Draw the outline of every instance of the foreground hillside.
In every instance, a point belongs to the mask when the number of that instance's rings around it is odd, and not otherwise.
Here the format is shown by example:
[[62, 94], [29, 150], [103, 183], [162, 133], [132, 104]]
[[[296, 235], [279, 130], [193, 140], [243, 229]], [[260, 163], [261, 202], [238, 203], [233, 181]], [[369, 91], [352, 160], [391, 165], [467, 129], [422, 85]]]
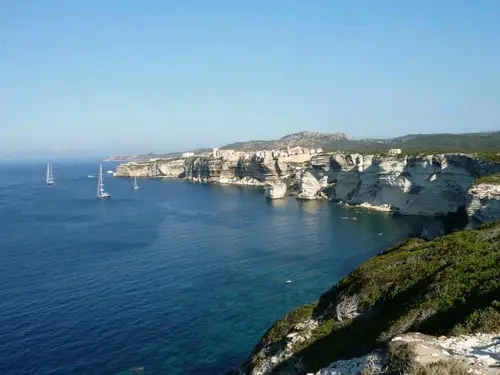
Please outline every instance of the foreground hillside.
[[[472, 230], [456, 232], [429, 242], [411, 239], [384, 252], [359, 267], [324, 294], [316, 303], [299, 308], [274, 324], [264, 336], [249, 359], [236, 372], [250, 374], [299, 374], [314, 373], [336, 361], [371, 355], [372, 370], [366, 370], [364, 374], [388, 373], [401, 374], [465, 374], [476, 366], [459, 359], [420, 364], [414, 360], [418, 351], [415, 342], [428, 342], [420, 347], [429, 348], [437, 338], [407, 333], [418, 332], [428, 335], [467, 335], [479, 333], [500, 333], [500, 221]], [[457, 340], [471, 340], [473, 348], [479, 342], [493, 340], [493, 344], [484, 346], [494, 348], [496, 335], [468, 337], [470, 338], [443, 340], [441, 345], [457, 346]], [[496, 373], [500, 358], [498, 353], [488, 357], [495, 364], [482, 364], [485, 374]], [[339, 372], [323, 370], [322, 374], [358, 374], [357, 370]], [[334, 363], [333, 367], [352, 362], [348, 361]], [[436, 349], [438, 358], [443, 349]], [[373, 358], [380, 362], [375, 367]]]

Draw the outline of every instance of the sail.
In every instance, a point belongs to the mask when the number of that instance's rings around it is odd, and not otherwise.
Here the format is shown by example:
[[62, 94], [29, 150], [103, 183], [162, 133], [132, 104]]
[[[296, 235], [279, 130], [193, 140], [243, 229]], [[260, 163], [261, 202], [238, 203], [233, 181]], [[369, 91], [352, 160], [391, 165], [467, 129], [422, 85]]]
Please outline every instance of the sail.
[[51, 163], [47, 163], [46, 178], [46, 184], [49, 185], [53, 185], [54, 183], [52, 172], [52, 167]]
[[98, 197], [102, 197], [104, 192], [103, 176], [102, 171], [102, 163], [100, 166], [98, 183], [97, 194]]
[[100, 195], [100, 190], [102, 175], [102, 166], [101, 164], [100, 169], [98, 176], [97, 194], [97, 197], [101, 196]]
[[102, 170], [102, 164], [100, 165], [98, 182], [97, 191], [97, 197], [100, 198], [110, 198], [111, 196], [110, 194], [105, 191], [104, 186]]

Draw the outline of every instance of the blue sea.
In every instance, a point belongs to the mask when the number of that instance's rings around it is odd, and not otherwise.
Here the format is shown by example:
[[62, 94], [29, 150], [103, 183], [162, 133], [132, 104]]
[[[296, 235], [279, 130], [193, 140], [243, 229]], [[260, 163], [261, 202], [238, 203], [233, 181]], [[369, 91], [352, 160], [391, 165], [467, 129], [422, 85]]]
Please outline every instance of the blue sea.
[[[345, 208], [323, 202], [299, 202], [292, 198], [276, 201], [267, 201], [260, 189], [216, 186], [173, 180], [139, 180], [140, 189], [134, 192], [132, 180], [114, 178], [105, 173], [105, 185], [113, 198], [102, 201], [96, 199], [97, 175], [99, 161], [65, 161], [52, 164], [56, 186], [45, 187], [45, 163], [0, 163], [0, 372], [7, 374], [131, 374], [135, 368], [142, 368], [142, 374], [222, 374], [242, 362], [272, 323], [293, 308], [313, 301], [342, 277], [378, 252], [418, 231], [421, 219], [397, 217]], [[114, 169], [117, 164], [105, 163], [104, 170]]]

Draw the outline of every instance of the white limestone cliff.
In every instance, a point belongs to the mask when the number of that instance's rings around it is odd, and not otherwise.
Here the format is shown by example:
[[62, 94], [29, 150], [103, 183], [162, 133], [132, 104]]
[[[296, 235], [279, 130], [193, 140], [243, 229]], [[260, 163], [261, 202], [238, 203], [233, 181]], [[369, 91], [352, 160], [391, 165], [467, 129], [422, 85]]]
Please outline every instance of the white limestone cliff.
[[[264, 157], [243, 157], [232, 159], [205, 157], [176, 158], [139, 163], [124, 163], [117, 168], [117, 177], [144, 177], [183, 178], [195, 182], [263, 186], [283, 182], [297, 191], [297, 199], [321, 199], [327, 196], [332, 201], [365, 208], [408, 215], [444, 215], [457, 212], [466, 207], [469, 215], [479, 222], [491, 220], [500, 216], [498, 193], [493, 186], [480, 185], [473, 187], [474, 182], [478, 177], [500, 172], [500, 164], [481, 160], [471, 155], [457, 154], [432, 155], [413, 157], [399, 155], [395, 156], [368, 155], [340, 153], [329, 155], [322, 154], [314, 156], [305, 164], [301, 166], [296, 164], [291, 165], [282, 158]], [[266, 195], [278, 196], [285, 193], [278, 189], [269, 187], [266, 191]]]
[[417, 157], [398, 157], [371, 155], [347, 154], [337, 154], [332, 156], [328, 164], [324, 164], [317, 169], [328, 176], [328, 181], [333, 187], [329, 189], [329, 199], [336, 201], [340, 201], [353, 205], [369, 204], [370, 207], [385, 207], [390, 206], [392, 211], [400, 214], [411, 215], [433, 215], [454, 213], [467, 204], [467, 191], [479, 175], [492, 173], [500, 169], [500, 165], [492, 163], [486, 163], [470, 156], [457, 154], [441, 155], [433, 155]]
[[309, 172], [304, 172], [299, 180], [299, 184], [300, 190], [298, 196], [297, 194], [297, 199], [306, 200], [313, 200], [322, 198], [321, 191], [323, 187], [321, 183]]
[[117, 167], [116, 177], [147, 177], [170, 178], [183, 178], [195, 182], [230, 184], [245, 185], [257, 185], [262, 186], [269, 182], [276, 182], [289, 175], [292, 171], [288, 164], [279, 159], [259, 157], [230, 159], [209, 157], [196, 157], [163, 159], [139, 163], [134, 162], [122, 164]]
[[287, 188], [286, 184], [285, 184], [281, 182], [277, 182], [275, 183], [270, 183], [266, 185], [265, 190], [265, 195], [267, 198], [274, 199], [279, 199], [284, 198], [285, 194], [286, 194]]
[[480, 224], [500, 220], [500, 184], [481, 183], [471, 187], [468, 191], [467, 198], [467, 215], [471, 218], [471, 224]]

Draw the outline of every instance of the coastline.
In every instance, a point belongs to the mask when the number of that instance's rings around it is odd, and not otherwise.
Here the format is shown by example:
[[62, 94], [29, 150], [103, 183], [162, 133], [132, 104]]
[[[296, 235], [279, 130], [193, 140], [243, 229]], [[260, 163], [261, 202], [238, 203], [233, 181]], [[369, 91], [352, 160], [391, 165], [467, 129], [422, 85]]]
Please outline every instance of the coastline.
[[[500, 373], [500, 302], [495, 299], [500, 282], [500, 221], [474, 229], [461, 231], [430, 241], [410, 239], [394, 246], [365, 262], [327, 291], [314, 303], [297, 308], [276, 322], [263, 336], [245, 362], [227, 374], [268, 375], [275, 374], [308, 375], [367, 374], [373, 375], [390, 374], [460, 375], [471, 373], [491, 375]], [[467, 274], [459, 271], [470, 264], [475, 266]], [[461, 306], [458, 310], [453, 308], [457, 303]]]
[[493, 185], [475, 185], [476, 179], [500, 172], [500, 163], [481, 159], [474, 155], [453, 154], [428, 155], [416, 157], [405, 155], [389, 156], [352, 154], [339, 152], [330, 154], [299, 155], [301, 163], [291, 163], [289, 158], [243, 154], [232, 157], [195, 156], [164, 159], [153, 159], [147, 162], [129, 162], [120, 164], [116, 170], [116, 177], [182, 179], [190, 182], [242, 186], [262, 186], [267, 199], [280, 199], [290, 195], [303, 200], [323, 200], [351, 207], [383, 212], [396, 215], [427, 216], [465, 215], [472, 224], [477, 225], [500, 218], [500, 199]]
[[[148, 168], [153, 167], [172, 172], [168, 167], [176, 167], [179, 175], [162, 176], [167, 179], [176, 178], [195, 183], [241, 186], [263, 187], [265, 196], [270, 199], [280, 199], [286, 196], [294, 196], [298, 199], [323, 201], [327, 203], [337, 203], [345, 207], [406, 216], [414, 214], [435, 217], [435, 225], [424, 229], [421, 236], [427, 239], [438, 238], [438, 244], [450, 236], [460, 236], [464, 233], [483, 233], [485, 227], [480, 227], [478, 232], [462, 232], [466, 225], [474, 228], [485, 222], [493, 222], [500, 218], [500, 208], [491, 210], [499, 198], [496, 184], [476, 184], [477, 175], [487, 176], [500, 171], [499, 163], [489, 163], [467, 155], [432, 155], [420, 158], [385, 158], [373, 155], [367, 164], [365, 157], [346, 155], [328, 158], [328, 162], [314, 166], [304, 164], [293, 169], [278, 160], [249, 159], [230, 162], [203, 157], [146, 164]], [[246, 362], [232, 373], [255, 375], [279, 373], [329, 375], [356, 368], [361, 372], [369, 364], [378, 363], [377, 368], [396, 366], [388, 353], [401, 343], [411, 343], [412, 353], [429, 346], [447, 354], [453, 345], [461, 345], [467, 354], [451, 356], [455, 362], [446, 362], [447, 358], [438, 358], [449, 366], [462, 366], [474, 371], [495, 361], [495, 352], [488, 356], [485, 363], [471, 348], [479, 342], [485, 345], [497, 345], [496, 338], [500, 327], [489, 328], [489, 335], [475, 336], [478, 330], [460, 331], [469, 334], [460, 338], [455, 336], [460, 328], [451, 331], [446, 345], [438, 342], [434, 336], [424, 335], [406, 328], [386, 333], [385, 349], [381, 350], [379, 345], [372, 341], [369, 352], [355, 350], [346, 355], [325, 354], [322, 341], [344, 324], [353, 324], [371, 309], [341, 292], [344, 285], [357, 273], [387, 254], [398, 254], [399, 248], [411, 251], [404, 256], [412, 258], [414, 245], [426, 249], [425, 241], [412, 239], [364, 263], [311, 306], [302, 307], [287, 315], [267, 332]], [[337, 293], [337, 308], [330, 312], [329, 307], [318, 313], [325, 297], [331, 301], [331, 293]], [[343, 159], [354, 161], [354, 165], [331, 171], [332, 159], [336, 162]], [[425, 369], [427, 365], [419, 362], [420, 356], [412, 354], [412, 366]], [[398, 206], [410, 198], [424, 206]], [[396, 284], [402, 283], [405, 278], [411, 278], [411, 274], [404, 270], [399, 272], [402, 278]], [[364, 186], [365, 176], [373, 181], [374, 188]], [[494, 264], [499, 261], [497, 246], [492, 254]], [[500, 224], [493, 224], [493, 239]], [[466, 362], [465, 357], [474, 359], [474, 363]], [[356, 345], [350, 340], [342, 345]], [[420, 187], [414, 183], [417, 178], [421, 181]], [[373, 169], [373, 160], [377, 161], [377, 169]], [[424, 320], [431, 317], [432, 313], [426, 313]], [[333, 340], [346, 340], [340, 333], [340, 337]], [[385, 374], [384, 370], [370, 374]], [[412, 272], [423, 266], [416, 265]], [[391, 201], [400, 194], [402, 198]], [[476, 218], [483, 218], [472, 225]], [[387, 267], [394, 267], [392, 260]], [[452, 323], [460, 326], [460, 320]], [[447, 237], [438, 237], [453, 232]], [[315, 362], [319, 355], [321, 361]], [[336, 314], [332, 321], [331, 314]]]

